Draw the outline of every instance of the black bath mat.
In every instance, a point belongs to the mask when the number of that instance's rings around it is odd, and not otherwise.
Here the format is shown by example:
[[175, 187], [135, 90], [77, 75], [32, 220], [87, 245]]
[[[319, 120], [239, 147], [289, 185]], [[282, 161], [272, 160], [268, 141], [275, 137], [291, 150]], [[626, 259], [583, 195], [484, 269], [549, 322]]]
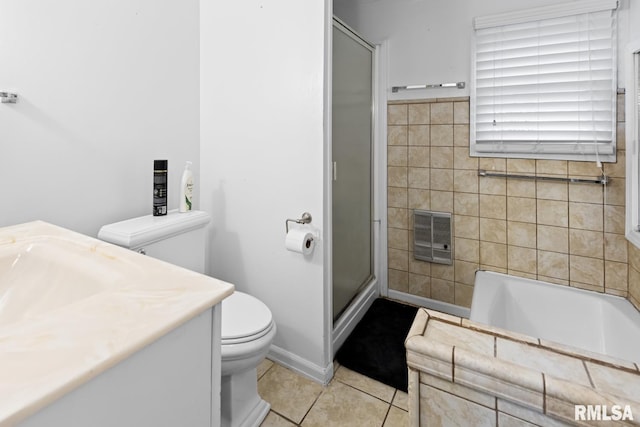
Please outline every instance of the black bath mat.
[[375, 300], [367, 312], [337, 353], [336, 358], [340, 364], [350, 369], [400, 390], [407, 391], [408, 380], [404, 342], [418, 309], [412, 306], [385, 299], [380, 298]]

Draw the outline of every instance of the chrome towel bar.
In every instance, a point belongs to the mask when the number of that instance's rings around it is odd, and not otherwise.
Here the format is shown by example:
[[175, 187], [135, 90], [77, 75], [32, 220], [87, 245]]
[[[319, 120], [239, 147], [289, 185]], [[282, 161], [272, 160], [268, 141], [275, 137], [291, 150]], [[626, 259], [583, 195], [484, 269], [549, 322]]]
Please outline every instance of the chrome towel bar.
[[429, 84], [418, 85], [396, 86], [392, 86], [392, 93], [396, 93], [400, 90], [428, 89], [435, 88], [453, 88], [464, 89], [466, 85], [465, 82], [458, 82], [456, 83], [451, 83]]
[[525, 175], [511, 174], [487, 172], [486, 170], [480, 169], [478, 171], [478, 176], [485, 177], [507, 178], [518, 179], [526, 179], [540, 181], [566, 182], [571, 183], [581, 183], [592, 184], [607, 185], [611, 179], [607, 176], [603, 175], [595, 179], [589, 179], [571, 178], [559, 177], [539, 176]]

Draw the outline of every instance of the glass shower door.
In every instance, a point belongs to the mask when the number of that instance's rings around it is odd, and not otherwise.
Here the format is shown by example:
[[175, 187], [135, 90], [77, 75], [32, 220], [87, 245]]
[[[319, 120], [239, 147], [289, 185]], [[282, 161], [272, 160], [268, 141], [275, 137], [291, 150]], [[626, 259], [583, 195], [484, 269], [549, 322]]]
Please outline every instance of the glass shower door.
[[332, 113], [333, 190], [332, 203], [333, 235], [333, 317], [335, 322], [360, 290], [373, 279], [372, 220], [372, 153], [373, 131], [373, 47], [359, 37], [334, 18], [333, 30]]

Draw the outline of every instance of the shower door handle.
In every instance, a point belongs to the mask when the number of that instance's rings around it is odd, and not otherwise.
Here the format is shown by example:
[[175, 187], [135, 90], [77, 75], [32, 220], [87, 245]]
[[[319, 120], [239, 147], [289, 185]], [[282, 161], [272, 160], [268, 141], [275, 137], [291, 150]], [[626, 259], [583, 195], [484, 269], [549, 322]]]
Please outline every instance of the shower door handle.
[[335, 160], [333, 163], [333, 181], [337, 181], [337, 163]]

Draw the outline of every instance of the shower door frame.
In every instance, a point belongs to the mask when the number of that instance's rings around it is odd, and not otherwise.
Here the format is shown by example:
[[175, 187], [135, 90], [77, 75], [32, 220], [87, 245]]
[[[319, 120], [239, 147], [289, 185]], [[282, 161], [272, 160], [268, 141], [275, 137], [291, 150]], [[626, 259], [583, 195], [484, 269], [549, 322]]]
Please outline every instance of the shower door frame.
[[[386, 258], [381, 257], [383, 245], [386, 246], [386, 233], [381, 233], [386, 227], [386, 192], [383, 191], [386, 187], [386, 100], [383, 83], [385, 72], [380, 65], [383, 57], [386, 56], [386, 43], [376, 44], [367, 41], [355, 31], [338, 18], [334, 16], [330, 26], [329, 51], [332, 52], [333, 40], [332, 34], [334, 26], [338, 27], [346, 34], [362, 45], [370, 49], [372, 54], [372, 105], [371, 178], [372, 216], [371, 220], [372, 280], [361, 288], [336, 321], [333, 320], [333, 263], [329, 262], [329, 278], [326, 304], [328, 328], [331, 332], [330, 356], [332, 360], [338, 350], [374, 301], [386, 287], [386, 278], [381, 277], [386, 268]], [[330, 202], [328, 212], [331, 213], [333, 209], [332, 186], [333, 173], [332, 138], [329, 136], [329, 149], [327, 170], [329, 174], [328, 185], [329, 193], [328, 198]], [[332, 115], [332, 85], [327, 89], [329, 113], [328, 118]], [[328, 72], [330, 77], [333, 69], [332, 54], [328, 64]], [[331, 136], [332, 123], [329, 119], [328, 131]], [[328, 260], [332, 259], [332, 244], [331, 249]], [[332, 235], [332, 225], [328, 235]], [[385, 141], [382, 145], [379, 141]]]

